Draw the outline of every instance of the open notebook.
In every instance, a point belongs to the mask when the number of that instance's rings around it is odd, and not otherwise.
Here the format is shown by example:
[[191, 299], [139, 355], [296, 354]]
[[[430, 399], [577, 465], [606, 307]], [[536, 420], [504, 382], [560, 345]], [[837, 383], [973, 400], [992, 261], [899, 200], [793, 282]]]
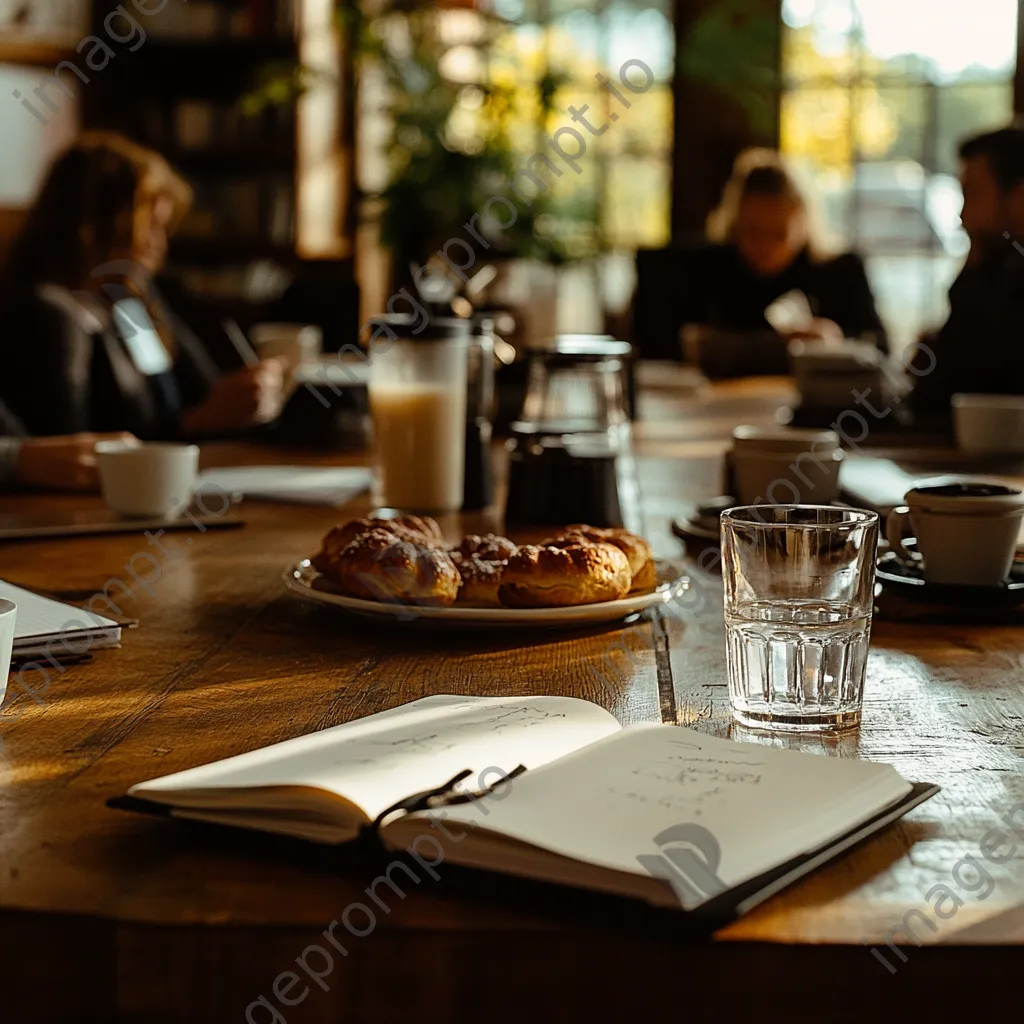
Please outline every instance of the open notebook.
[[[420, 835], [444, 836], [445, 861], [632, 897], [654, 904], [692, 909], [723, 897], [738, 913], [892, 821], [939, 790], [935, 786], [908, 783], [889, 765], [806, 754], [709, 737], [684, 728], [652, 724], [621, 728], [612, 715], [590, 702], [566, 697], [487, 698], [431, 696], [376, 715], [135, 786], [110, 805], [268, 831], [326, 843], [350, 841], [388, 810], [405, 803], [380, 822], [378, 836], [388, 849], [409, 849]], [[474, 800], [415, 810], [424, 791], [441, 789], [463, 769]], [[526, 771], [499, 782], [522, 764]]]

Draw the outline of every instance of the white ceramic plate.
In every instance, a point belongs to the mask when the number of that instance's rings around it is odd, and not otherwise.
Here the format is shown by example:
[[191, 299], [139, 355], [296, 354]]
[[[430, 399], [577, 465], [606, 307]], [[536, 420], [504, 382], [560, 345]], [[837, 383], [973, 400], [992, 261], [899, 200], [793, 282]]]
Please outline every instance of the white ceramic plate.
[[535, 628], [560, 628], [621, 621], [653, 607], [672, 601], [689, 589], [690, 582], [679, 565], [665, 560], [656, 560], [658, 582], [654, 589], [614, 601], [575, 606], [524, 609], [496, 607], [422, 607], [370, 601], [344, 596], [323, 588], [323, 578], [306, 559], [286, 570], [283, 575], [284, 585], [304, 598], [363, 617], [431, 626]]

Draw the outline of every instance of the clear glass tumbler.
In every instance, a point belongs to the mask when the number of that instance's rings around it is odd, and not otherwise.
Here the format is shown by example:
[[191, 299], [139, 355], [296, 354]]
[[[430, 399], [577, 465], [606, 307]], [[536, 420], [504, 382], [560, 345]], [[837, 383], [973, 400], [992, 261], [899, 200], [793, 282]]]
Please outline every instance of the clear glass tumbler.
[[761, 505], [731, 508], [721, 516], [728, 684], [735, 719], [753, 728], [787, 731], [833, 730], [856, 726], [860, 722], [873, 602], [879, 516], [874, 512], [823, 506]]

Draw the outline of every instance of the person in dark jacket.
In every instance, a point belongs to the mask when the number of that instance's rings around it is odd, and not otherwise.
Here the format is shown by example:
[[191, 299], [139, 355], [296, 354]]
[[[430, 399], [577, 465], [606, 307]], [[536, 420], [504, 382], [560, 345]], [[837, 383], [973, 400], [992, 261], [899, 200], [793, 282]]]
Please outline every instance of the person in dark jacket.
[[12, 251], [4, 300], [4, 333], [0, 343], [3, 372], [0, 395], [32, 435], [69, 434], [81, 431], [129, 431], [144, 439], [188, 437], [236, 432], [268, 418], [283, 387], [283, 367], [274, 360], [220, 375], [197, 337], [168, 309], [152, 283], [166, 256], [168, 234], [189, 204], [192, 192], [160, 156], [114, 133], [86, 133], [56, 161]]
[[950, 399], [954, 393], [1024, 394], [1024, 244], [1024, 127], [1009, 127], [966, 140], [960, 147], [964, 201], [961, 219], [971, 244], [966, 264], [949, 291], [950, 313], [946, 323], [936, 335], [921, 341], [908, 367], [915, 383], [910, 400], [919, 419], [942, 421], [950, 416]]
[[[823, 254], [809, 201], [778, 153], [757, 148], [739, 156], [718, 208], [709, 217], [707, 228], [709, 242], [681, 256], [674, 321], [682, 327], [688, 354], [709, 377], [788, 373], [787, 345], [790, 340], [829, 342], [862, 337], [887, 352], [887, 340], [860, 257], [850, 252], [832, 257]], [[814, 319], [782, 334], [771, 327], [764, 311], [777, 299], [794, 290], [805, 294]]]

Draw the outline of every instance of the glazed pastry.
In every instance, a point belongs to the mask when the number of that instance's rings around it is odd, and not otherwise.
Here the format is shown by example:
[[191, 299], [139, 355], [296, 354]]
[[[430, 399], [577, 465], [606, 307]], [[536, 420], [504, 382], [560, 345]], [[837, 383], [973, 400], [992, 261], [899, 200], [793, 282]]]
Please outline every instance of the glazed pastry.
[[633, 577], [631, 587], [631, 591], [638, 591], [647, 590], [655, 588], [658, 582], [658, 575], [656, 563], [652, 558], [645, 562], [638, 572]]
[[385, 530], [375, 529], [357, 536], [332, 560], [329, 573], [344, 594], [366, 600], [432, 606], [450, 606], [455, 602], [460, 584], [459, 573], [449, 555], [444, 551], [400, 538]]
[[474, 556], [487, 561], [498, 561], [505, 562], [517, 551], [517, 545], [507, 538], [493, 534], [479, 535], [470, 535], [464, 537], [460, 545], [452, 551], [453, 556], [469, 557]]
[[506, 562], [488, 561], [473, 556], [454, 560], [461, 580], [457, 599], [457, 603], [461, 605], [480, 607], [498, 606], [499, 602], [498, 593]]
[[632, 577], [631, 590], [649, 589], [657, 583], [657, 574], [652, 552], [649, 543], [642, 537], [621, 528], [598, 528], [583, 524], [575, 524], [567, 527], [554, 538], [543, 543], [558, 547], [582, 538], [592, 543], [609, 543], [620, 549], [626, 556], [629, 562]]
[[396, 537], [427, 547], [440, 547], [443, 542], [441, 531], [436, 521], [428, 517], [405, 515], [389, 519], [370, 517], [350, 521], [332, 528], [324, 538], [321, 551], [310, 561], [319, 572], [332, 575], [331, 564], [349, 544], [358, 537], [373, 530], [382, 530]]
[[473, 606], [494, 606], [499, 603], [498, 592], [504, 568], [508, 560], [517, 550], [517, 546], [507, 538], [492, 534], [482, 535], [467, 535], [458, 547], [452, 550], [450, 554], [458, 569], [462, 582], [458, 597], [458, 603]]
[[498, 593], [501, 604], [510, 607], [547, 607], [580, 605], [615, 600], [624, 597], [630, 589], [632, 578], [628, 559], [620, 549], [609, 543], [593, 543], [582, 540], [574, 543], [566, 541], [557, 546], [525, 546], [520, 548], [505, 567]]

